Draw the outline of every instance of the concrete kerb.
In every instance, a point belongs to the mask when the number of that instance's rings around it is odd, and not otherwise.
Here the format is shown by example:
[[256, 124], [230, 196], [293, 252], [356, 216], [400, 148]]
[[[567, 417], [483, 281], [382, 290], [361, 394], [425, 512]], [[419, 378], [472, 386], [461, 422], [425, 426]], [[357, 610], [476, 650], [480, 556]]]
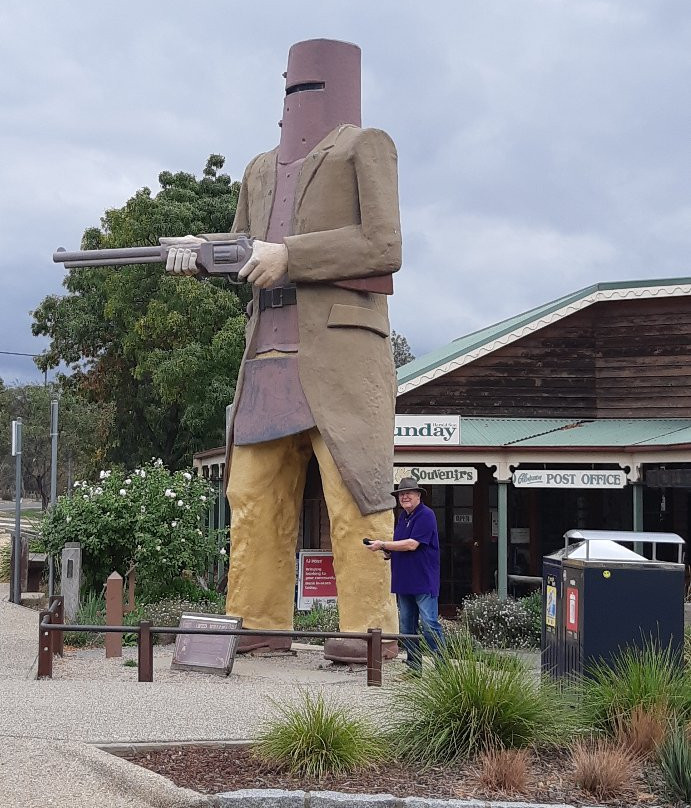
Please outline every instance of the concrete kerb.
[[426, 799], [415, 797], [397, 798], [389, 794], [351, 794], [329, 791], [308, 792], [273, 789], [256, 790], [247, 789], [217, 794], [212, 799], [212, 805], [216, 808], [576, 808], [568, 804], [551, 804], [519, 802], [502, 802], [479, 800], [452, 800]]

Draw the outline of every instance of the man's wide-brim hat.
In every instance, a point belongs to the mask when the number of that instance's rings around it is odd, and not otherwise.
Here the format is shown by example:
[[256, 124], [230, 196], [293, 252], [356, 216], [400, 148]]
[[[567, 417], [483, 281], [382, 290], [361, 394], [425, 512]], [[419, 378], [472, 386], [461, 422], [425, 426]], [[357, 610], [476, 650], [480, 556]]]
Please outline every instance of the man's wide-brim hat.
[[394, 496], [396, 496], [401, 493], [407, 491], [417, 491], [426, 494], [426, 489], [417, 484], [413, 477], [403, 477], [401, 480], [395, 490], [390, 493]]

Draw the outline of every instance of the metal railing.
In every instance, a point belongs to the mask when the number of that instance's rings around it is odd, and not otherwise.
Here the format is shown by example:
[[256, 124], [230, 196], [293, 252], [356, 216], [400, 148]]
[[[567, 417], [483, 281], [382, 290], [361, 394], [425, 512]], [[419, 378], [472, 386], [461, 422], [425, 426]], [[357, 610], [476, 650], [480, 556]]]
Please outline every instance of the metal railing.
[[367, 644], [367, 686], [382, 686], [382, 642], [392, 640], [419, 640], [421, 635], [397, 634], [384, 634], [380, 628], [369, 628], [367, 632], [332, 632], [244, 629], [185, 628], [168, 626], [156, 627], [149, 621], [143, 620], [134, 626], [78, 625], [64, 624], [64, 604], [62, 596], [54, 596], [50, 602], [49, 608], [40, 612], [39, 629], [38, 679], [52, 678], [54, 655], [64, 656], [64, 631], [75, 631], [93, 633], [132, 633], [137, 635], [138, 659], [138, 682], [153, 682], [153, 634], [183, 635], [224, 635], [305, 638], [319, 638], [323, 639], [340, 638], [364, 640]]

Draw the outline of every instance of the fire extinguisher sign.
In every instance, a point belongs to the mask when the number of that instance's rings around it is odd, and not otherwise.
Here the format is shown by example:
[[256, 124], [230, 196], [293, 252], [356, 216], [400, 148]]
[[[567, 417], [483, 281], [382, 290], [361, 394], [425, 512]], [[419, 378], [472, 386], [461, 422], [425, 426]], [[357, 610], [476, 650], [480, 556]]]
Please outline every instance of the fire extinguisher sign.
[[566, 592], [566, 630], [576, 633], [578, 630], [578, 589], [574, 587], [567, 587]]

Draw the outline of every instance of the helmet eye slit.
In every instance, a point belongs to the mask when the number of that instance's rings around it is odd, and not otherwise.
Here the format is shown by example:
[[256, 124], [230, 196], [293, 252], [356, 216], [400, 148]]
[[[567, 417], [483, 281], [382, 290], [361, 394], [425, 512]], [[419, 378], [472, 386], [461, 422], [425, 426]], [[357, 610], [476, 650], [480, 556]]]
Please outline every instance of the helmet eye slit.
[[286, 88], [285, 94], [288, 95], [292, 94], [296, 92], [308, 91], [323, 90], [325, 87], [325, 82], [306, 82], [302, 83], [296, 84]]

